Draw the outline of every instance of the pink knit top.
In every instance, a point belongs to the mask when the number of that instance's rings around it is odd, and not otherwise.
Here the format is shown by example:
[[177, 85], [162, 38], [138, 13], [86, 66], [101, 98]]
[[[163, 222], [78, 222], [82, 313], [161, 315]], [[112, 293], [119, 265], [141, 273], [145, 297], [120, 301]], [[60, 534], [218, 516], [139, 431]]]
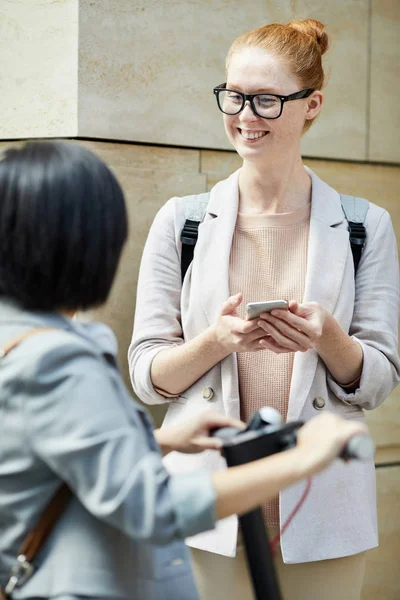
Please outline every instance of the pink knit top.
[[[241, 292], [244, 300], [238, 311], [240, 316], [244, 318], [246, 303], [279, 299], [295, 300], [302, 302], [305, 284], [311, 203], [293, 212], [268, 215], [253, 215], [239, 213], [233, 239], [230, 258], [229, 278], [231, 295]], [[241, 409], [241, 418], [246, 422], [255, 411], [266, 405], [276, 408], [286, 420], [294, 353], [276, 354], [268, 350], [258, 352], [246, 352], [238, 353], [238, 365]], [[264, 518], [267, 525], [279, 525], [279, 503], [277, 497], [265, 503], [263, 507]]]

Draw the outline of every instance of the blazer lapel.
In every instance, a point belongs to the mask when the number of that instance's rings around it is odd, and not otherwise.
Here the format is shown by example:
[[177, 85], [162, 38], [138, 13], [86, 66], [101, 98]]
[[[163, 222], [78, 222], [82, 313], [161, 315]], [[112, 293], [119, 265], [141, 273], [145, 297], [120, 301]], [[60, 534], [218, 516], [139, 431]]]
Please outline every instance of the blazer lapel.
[[[307, 269], [304, 297], [303, 302], [315, 301], [319, 303], [333, 314], [340, 292], [346, 263], [350, 250], [347, 226], [341, 206], [339, 194], [322, 181], [313, 173], [309, 171], [312, 181], [312, 200]], [[313, 349], [305, 353], [296, 353], [294, 361], [289, 401], [288, 420], [297, 419], [310, 390], [314, 377], [318, 361], [318, 354]]]
[[229, 288], [229, 263], [232, 240], [237, 218], [238, 206], [238, 183], [239, 171], [235, 171], [228, 179], [217, 184], [211, 192], [210, 198], [205, 219], [199, 226], [199, 232], [198, 241], [196, 245], [192, 271], [192, 289], [196, 289], [205, 313], [210, 324], [215, 322], [222, 305], [230, 295]]

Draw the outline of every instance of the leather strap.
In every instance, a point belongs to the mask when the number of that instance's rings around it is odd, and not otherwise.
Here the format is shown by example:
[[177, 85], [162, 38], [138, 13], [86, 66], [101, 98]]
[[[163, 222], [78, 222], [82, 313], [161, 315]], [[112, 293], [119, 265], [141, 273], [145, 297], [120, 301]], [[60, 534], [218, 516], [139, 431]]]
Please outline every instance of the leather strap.
[[44, 327], [42, 328], [36, 328], [25, 332], [19, 335], [7, 342], [5, 344], [0, 350], [0, 359], [6, 356], [23, 341], [34, 335], [41, 333], [45, 331], [53, 330], [56, 328], [50, 328]]
[[[35, 558], [49, 536], [57, 522], [63, 513], [69, 500], [71, 499], [72, 493], [66, 484], [62, 484], [50, 501], [41, 516], [37, 524], [27, 535], [23, 541], [18, 552], [18, 556], [24, 558], [26, 563], [31, 563]], [[23, 341], [34, 335], [54, 329], [44, 327], [30, 330], [25, 332], [6, 343], [0, 350], [0, 359], [5, 357]], [[0, 600], [7, 600], [11, 597], [0, 587]], [[14, 575], [11, 574], [10, 582]], [[17, 583], [14, 587], [19, 587]]]
[[72, 494], [69, 488], [66, 484], [62, 484], [50, 501], [34, 529], [30, 531], [20, 547], [19, 554], [25, 556], [28, 562], [32, 562], [44, 544], [58, 520], [61, 516]]

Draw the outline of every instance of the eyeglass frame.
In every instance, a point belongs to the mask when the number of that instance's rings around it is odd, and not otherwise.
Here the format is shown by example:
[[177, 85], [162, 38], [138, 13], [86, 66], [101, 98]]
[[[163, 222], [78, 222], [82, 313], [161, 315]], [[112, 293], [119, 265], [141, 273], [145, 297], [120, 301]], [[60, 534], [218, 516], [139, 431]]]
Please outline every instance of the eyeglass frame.
[[[216, 97], [218, 107], [221, 112], [230, 116], [234, 116], [240, 113], [245, 107], [247, 101], [249, 101], [254, 114], [261, 118], [270, 120], [279, 118], [282, 115], [284, 103], [290, 101], [309, 97], [315, 90], [311, 88], [305, 89], [289, 95], [281, 95], [269, 93], [245, 94], [237, 90], [226, 88], [226, 82], [212, 89]], [[275, 117], [268, 117], [260, 115], [257, 111], [254, 102], [254, 98], [258, 96], [272, 96], [277, 98], [281, 101], [279, 114]], [[243, 101], [240, 109], [234, 113], [228, 113], [222, 110], [219, 98], [219, 91], [229, 91], [240, 95]]]

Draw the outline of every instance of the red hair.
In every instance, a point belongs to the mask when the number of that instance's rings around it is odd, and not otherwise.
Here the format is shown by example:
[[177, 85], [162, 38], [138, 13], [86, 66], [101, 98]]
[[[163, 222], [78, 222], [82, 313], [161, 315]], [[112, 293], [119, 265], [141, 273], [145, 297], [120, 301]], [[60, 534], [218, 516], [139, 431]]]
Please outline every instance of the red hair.
[[[329, 40], [323, 24], [314, 20], [304, 20], [302, 21], [291, 21], [286, 24], [271, 24], [254, 29], [241, 35], [234, 41], [229, 50], [226, 61], [226, 69], [228, 70], [231, 59], [234, 53], [249, 47], [261, 48], [283, 60], [291, 72], [298, 80], [302, 88], [307, 89], [322, 90], [325, 79], [322, 63], [322, 55], [328, 50]], [[304, 130], [308, 129], [314, 120], [306, 120]]]

